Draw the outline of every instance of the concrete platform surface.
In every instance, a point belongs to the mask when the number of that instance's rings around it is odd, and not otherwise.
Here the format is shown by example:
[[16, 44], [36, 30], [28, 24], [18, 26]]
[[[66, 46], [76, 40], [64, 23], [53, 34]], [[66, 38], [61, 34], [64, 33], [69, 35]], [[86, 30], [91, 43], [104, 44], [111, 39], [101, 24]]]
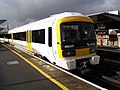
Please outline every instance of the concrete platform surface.
[[77, 77], [62, 71], [47, 63], [46, 63], [38, 58], [36, 58], [33, 56], [29, 55], [22, 51], [17, 49], [10, 45], [6, 44], [0, 44], [0, 90], [92, 90], [105, 89], [96, 85], [81, 79], [77, 78], [75, 78]]

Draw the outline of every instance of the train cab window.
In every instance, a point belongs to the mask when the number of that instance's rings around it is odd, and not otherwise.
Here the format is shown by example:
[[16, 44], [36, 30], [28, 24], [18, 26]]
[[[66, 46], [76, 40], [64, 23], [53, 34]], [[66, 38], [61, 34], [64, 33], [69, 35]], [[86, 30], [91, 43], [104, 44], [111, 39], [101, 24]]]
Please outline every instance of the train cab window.
[[45, 29], [40, 29], [42, 30], [36, 30], [32, 31], [32, 42], [41, 43], [41, 44], [45, 44]]
[[61, 36], [62, 40], [61, 38], [62, 42], [73, 42], [71, 43], [78, 42], [84, 40], [94, 40], [95, 39], [95, 35], [93, 25], [92, 23], [84, 22], [64, 22], [66, 23], [62, 23], [61, 26]]
[[52, 27], [49, 27], [48, 30], [48, 46], [51, 47], [52, 47]]
[[79, 30], [79, 26], [75, 23], [62, 23], [61, 26], [61, 30], [62, 42], [69, 42], [80, 41], [81, 40], [81, 36]]

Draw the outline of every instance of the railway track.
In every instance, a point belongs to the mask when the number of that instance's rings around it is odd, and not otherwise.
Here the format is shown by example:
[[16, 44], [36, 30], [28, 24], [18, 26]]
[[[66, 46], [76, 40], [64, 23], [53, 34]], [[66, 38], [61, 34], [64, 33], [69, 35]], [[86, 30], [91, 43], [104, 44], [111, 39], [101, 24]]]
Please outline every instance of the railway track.
[[87, 80], [100, 86], [110, 90], [120, 90], [120, 56], [119, 58], [120, 53], [116, 52], [115, 52], [100, 50], [101, 49], [97, 50], [97, 55], [100, 55], [101, 58], [100, 63], [99, 65], [93, 66], [93, 70], [88, 74], [86, 75], [82, 75], [78, 73], [76, 75], [81, 77]]
[[85, 75], [79, 75], [77, 76], [83, 77], [83, 78], [88, 80], [89, 81], [94, 83], [100, 86], [110, 90], [120, 90], [120, 56], [119, 58], [120, 53], [108, 51], [100, 50], [99, 51], [98, 49], [97, 54], [101, 56], [100, 64], [98, 65], [93, 67], [93, 72], [92, 70], [89, 74]]
[[[106, 61], [102, 61], [101, 63], [100, 61], [100, 65], [93, 67], [93, 72], [92, 70], [89, 74], [85, 75], [79, 75], [81, 74], [77, 75], [87, 80], [100, 86], [110, 90], [120, 90], [120, 74], [116, 72], [117, 68], [119, 67], [114, 68], [115, 64], [114, 65], [113, 67], [111, 63], [107, 63]], [[117, 64], [116, 66], [118, 66]], [[114, 69], [115, 69], [116, 69], [115, 71]]]
[[[120, 85], [113, 82], [114, 81], [112, 78], [112, 81], [110, 77], [107, 77], [103, 75], [97, 73], [93, 73], [88, 75], [84, 78], [86, 79], [93, 83], [94, 83], [100, 86], [110, 90], [119, 90], [120, 89]], [[97, 77], [100, 76], [102, 77]]]

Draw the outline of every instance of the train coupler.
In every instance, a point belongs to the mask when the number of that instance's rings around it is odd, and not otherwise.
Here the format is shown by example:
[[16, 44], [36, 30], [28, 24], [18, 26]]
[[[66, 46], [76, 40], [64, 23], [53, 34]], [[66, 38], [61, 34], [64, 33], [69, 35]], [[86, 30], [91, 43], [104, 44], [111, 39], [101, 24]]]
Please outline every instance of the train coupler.
[[90, 63], [88, 61], [84, 61], [80, 63], [77, 67], [77, 71], [80, 71], [81, 74], [87, 74], [92, 70], [88, 67]]

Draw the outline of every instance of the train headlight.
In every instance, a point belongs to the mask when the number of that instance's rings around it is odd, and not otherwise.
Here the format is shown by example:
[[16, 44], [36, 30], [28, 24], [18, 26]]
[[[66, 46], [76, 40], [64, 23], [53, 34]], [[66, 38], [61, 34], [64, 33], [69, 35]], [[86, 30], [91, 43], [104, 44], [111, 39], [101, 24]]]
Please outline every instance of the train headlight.
[[95, 53], [96, 51], [96, 47], [95, 46], [91, 46], [89, 50], [90, 53]]
[[62, 53], [63, 57], [75, 56], [76, 55], [76, 51], [74, 50], [64, 50]]
[[90, 49], [89, 48], [89, 53], [95, 53], [96, 51], [96, 43], [87, 43], [87, 44]]

